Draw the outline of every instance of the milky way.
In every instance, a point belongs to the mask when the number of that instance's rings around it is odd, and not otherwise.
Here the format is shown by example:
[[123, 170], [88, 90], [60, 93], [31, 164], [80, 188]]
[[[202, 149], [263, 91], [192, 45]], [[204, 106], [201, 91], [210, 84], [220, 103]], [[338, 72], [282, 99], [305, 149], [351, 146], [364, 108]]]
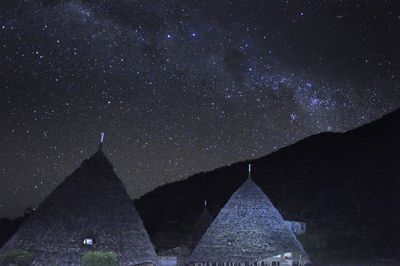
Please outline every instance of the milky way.
[[0, 216], [16, 216], [27, 207], [36, 205], [86, 158], [96, 151], [100, 131], [106, 132], [104, 149], [133, 199], [159, 185], [237, 161], [262, 156], [305, 137], [323, 131], [344, 131], [368, 122], [400, 106], [400, 44], [400, 4], [393, 1], [186, 1], [124, 1], [80, 1], [76, 0], [52, 1], [4, 1], [0, 2], [0, 77], [1, 81], [0, 108]]

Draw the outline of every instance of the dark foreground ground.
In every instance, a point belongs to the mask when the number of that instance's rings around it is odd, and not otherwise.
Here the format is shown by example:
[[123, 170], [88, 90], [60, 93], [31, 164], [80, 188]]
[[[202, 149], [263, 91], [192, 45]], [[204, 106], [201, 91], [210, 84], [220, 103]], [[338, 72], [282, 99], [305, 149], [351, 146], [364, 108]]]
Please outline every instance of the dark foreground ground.
[[348, 261], [344, 262], [334, 261], [320, 261], [312, 263], [312, 266], [400, 266], [400, 260], [390, 259], [377, 259], [373, 260], [369, 260], [361, 261], [362, 260], [354, 261]]

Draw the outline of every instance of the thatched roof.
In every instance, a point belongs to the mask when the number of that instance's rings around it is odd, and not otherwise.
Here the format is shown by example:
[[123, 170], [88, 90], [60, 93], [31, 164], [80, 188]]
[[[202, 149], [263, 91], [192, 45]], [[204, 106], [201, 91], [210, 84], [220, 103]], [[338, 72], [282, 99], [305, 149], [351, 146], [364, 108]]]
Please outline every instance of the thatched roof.
[[192, 248], [194, 248], [202, 237], [212, 222], [213, 221], [213, 217], [212, 216], [208, 210], [206, 205], [205, 205], [203, 210], [194, 224], [191, 233], [191, 242]]
[[[89, 251], [97, 250], [102, 251], [112, 251], [118, 254], [119, 265], [134, 265], [148, 262], [155, 263], [157, 259], [154, 249], [141, 219], [125, 189], [123, 184], [114, 172], [113, 167], [100, 149], [61, 183], [40, 205], [37, 212], [28, 219], [0, 251], [0, 255], [15, 249], [25, 250], [34, 253], [35, 257], [34, 265], [80, 265], [82, 255]], [[83, 238], [93, 238], [94, 242], [93, 246], [83, 245]]]
[[288, 252], [294, 252], [306, 257], [305, 251], [292, 232], [285, 224], [283, 218], [268, 198], [256, 184], [249, 178], [231, 197], [224, 207], [221, 210], [199, 242], [189, 259], [189, 263], [200, 262], [254, 262], [263, 260], [273, 256]]

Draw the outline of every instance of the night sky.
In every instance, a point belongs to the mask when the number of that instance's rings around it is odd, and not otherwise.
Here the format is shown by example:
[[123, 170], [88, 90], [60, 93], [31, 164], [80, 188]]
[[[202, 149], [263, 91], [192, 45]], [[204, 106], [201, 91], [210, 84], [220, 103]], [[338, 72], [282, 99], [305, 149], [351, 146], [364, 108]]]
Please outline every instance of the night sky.
[[305, 137], [323, 131], [344, 131], [376, 119], [400, 106], [400, 1], [270, 1], [266, 0], [232, 1], [201, 0], [179, 1], [162, 0], [78, 1], [0, 0], [0, 217], [20, 215], [26, 207], [35, 206], [86, 158], [96, 151], [100, 132], [105, 131], [104, 152], [110, 159], [133, 199], [160, 185], [237, 161], [262, 156]]

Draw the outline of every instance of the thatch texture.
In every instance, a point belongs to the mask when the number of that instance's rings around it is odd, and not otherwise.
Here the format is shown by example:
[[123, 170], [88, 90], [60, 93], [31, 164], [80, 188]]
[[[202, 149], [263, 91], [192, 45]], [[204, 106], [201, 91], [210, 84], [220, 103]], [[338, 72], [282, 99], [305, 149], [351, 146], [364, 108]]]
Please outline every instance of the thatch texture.
[[189, 259], [189, 263], [224, 262], [235, 262], [248, 263], [261, 261], [276, 255], [282, 254], [286, 252], [292, 252], [307, 257], [306, 253], [294, 235], [285, 224], [283, 218], [268, 198], [254, 182], [249, 178], [232, 196], [215, 219], [199, 242]]
[[[80, 265], [82, 256], [89, 251], [114, 251], [118, 256], [119, 265], [133, 265], [147, 263], [155, 264], [157, 259], [154, 249], [142, 221], [122, 183], [113, 170], [112, 166], [103, 153], [99, 150], [61, 183], [40, 205], [37, 212], [28, 219], [0, 251], [0, 255], [16, 249], [29, 251], [35, 255], [33, 265]], [[92, 246], [83, 244], [84, 238], [92, 238], [94, 242]]]
[[212, 222], [213, 218], [206, 206], [205, 206], [203, 210], [196, 221], [192, 229], [191, 234], [191, 244], [192, 248], [194, 248], [202, 237]]

